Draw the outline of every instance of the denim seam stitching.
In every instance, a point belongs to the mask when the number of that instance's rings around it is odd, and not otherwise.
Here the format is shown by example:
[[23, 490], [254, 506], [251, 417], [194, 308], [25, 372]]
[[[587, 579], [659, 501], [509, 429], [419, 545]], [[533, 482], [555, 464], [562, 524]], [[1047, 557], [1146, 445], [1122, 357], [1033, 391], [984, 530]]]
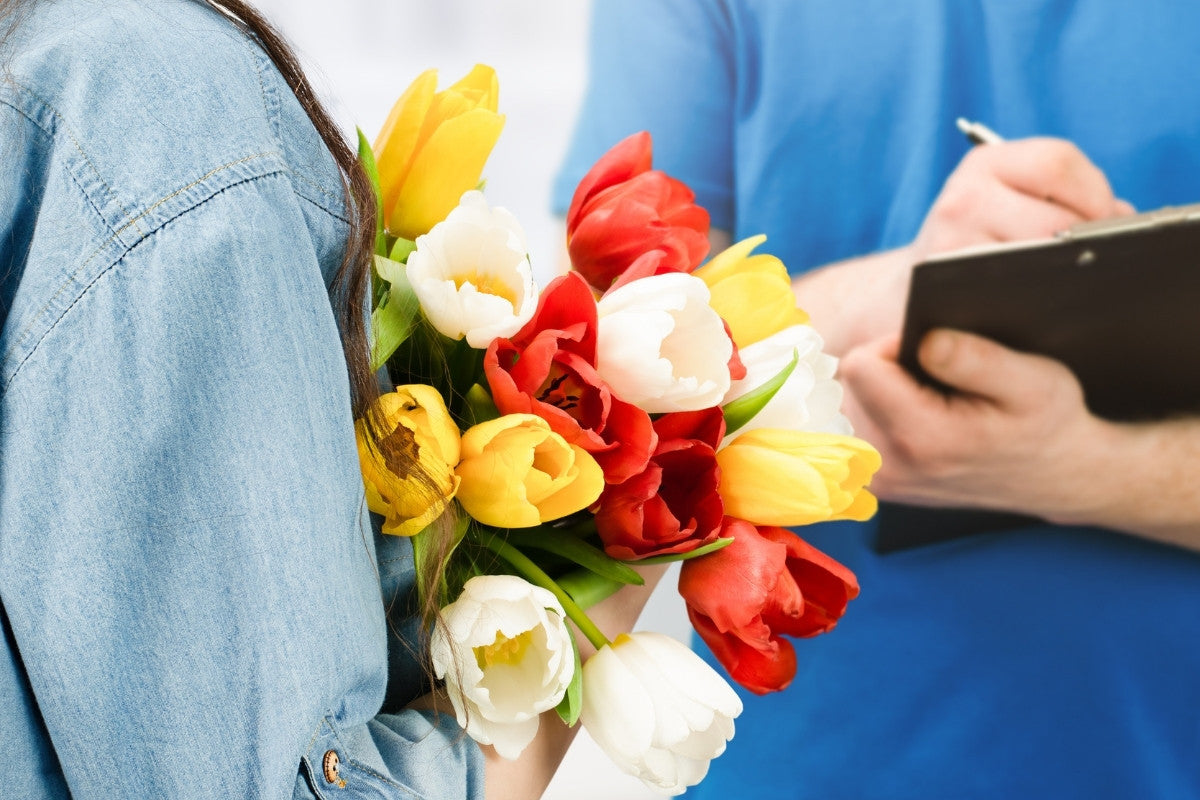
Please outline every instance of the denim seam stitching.
[[[231, 188], [268, 177], [273, 174], [279, 174], [284, 169], [277, 169], [262, 174], [247, 176], [220, 188], [167, 218], [119, 252], [113, 259], [111, 263], [99, 272], [80, 290], [78, 294], [46, 328], [14, 368], [11, 375], [0, 388], [0, 397], [4, 396], [30, 358], [36, 353], [44, 339], [48, 336], [100, 279], [108, 274], [134, 249], [168, 224], [182, 216], [193, 211]], [[109, 244], [116, 239], [115, 235], [102, 245], [66, 280], [52, 299], [38, 311], [34, 318], [16, 338], [18, 346], [35, 325], [37, 321], [83, 269], [89, 263]], [[151, 210], [218, 173], [241, 163], [273, 154], [265, 153], [240, 159], [213, 170], [201, 179], [176, 191], [154, 204], [140, 216], [145, 216]]]
[[[124, 248], [114, 260], [114, 264], [145, 238], [170, 220], [165, 220], [152, 230], [143, 233], [137, 222], [168, 201], [219, 173], [236, 165], [273, 154], [261, 153], [230, 162], [209, 172], [200, 178], [168, 195], [151, 205], [141, 213], [113, 232], [111, 236], [97, 247], [63, 282], [56, 291], [31, 318], [29, 323], [15, 336], [12, 350], [25, 344], [26, 339], [39, 323], [43, 316], [68, 289], [94, 259], [115, 241], [119, 241], [121, 236], [131, 226], [139, 236], [127, 244], [123, 242]], [[15, 369], [12, 376], [3, 386], [5, 392], [22, 366], [41, 341], [76, 301], [72, 301], [56, 321], [50, 325]], [[94, 284], [95, 278], [81, 290], [80, 297]], [[111, 265], [98, 273], [103, 274], [111, 269]], [[79, 187], [86, 197], [86, 191]]]
[[[35, 93], [18, 84], [13, 83], [14, 87], [27, 93], [45, 110], [51, 115], [56, 123], [60, 123], [63, 131], [92, 173], [96, 181], [111, 193], [111, 187], [99, 176], [99, 172], [57, 110]], [[27, 120], [52, 141], [57, 140], [57, 126], [50, 128], [24, 108], [6, 99], [0, 98], [0, 102]], [[79, 181], [78, 177], [67, 165], [63, 167], [72, 181], [79, 189], [88, 205], [95, 213], [100, 222], [110, 233], [114, 233], [114, 228], [91, 195]], [[125, 217], [130, 217], [130, 212], [113, 196], [113, 201], [122, 211]]]
[[[318, 785], [318, 780], [315, 773], [315, 769], [311, 759], [313, 748], [321, 737], [321, 728], [327, 724], [325, 718], [319, 723], [312, 736], [301, 757], [301, 761], [307, 765], [307, 771], [311, 780], [306, 781], [316, 797], [320, 800], [325, 800], [325, 795]], [[302, 777], [299, 773], [297, 777]]]
[[342, 202], [346, 198], [331, 193], [315, 181], [289, 167], [287, 171], [293, 177], [305, 186], [310, 187], [320, 194], [332, 201], [338, 208], [332, 208], [319, 200], [309, 196], [294, 186], [293, 191], [300, 197], [340, 220], [349, 224], [349, 220], [344, 216], [344, 207]]
[[[274, 66], [267, 55], [259, 49], [253, 49], [254, 64], [263, 100], [264, 111], [271, 127], [272, 134], [281, 152], [283, 152], [281, 117], [282, 107], [276, 87], [266, 79], [265, 65]], [[343, 196], [331, 192], [323, 186], [288, 166], [288, 174], [303, 183], [336, 204], [344, 200]], [[348, 224], [340, 212], [323, 204], [296, 190], [297, 195]]]
[[[90, 170], [97, 183], [105, 189], [108, 199], [119, 208], [124, 218], [133, 216], [131, 211], [122, 204], [113, 189], [101, 176], [99, 170], [89, 157], [63, 116], [48, 100], [26, 85], [13, 82], [13, 87], [26, 94], [52, 115], [56, 123], [55, 129], [61, 128], [83, 161]], [[8, 101], [1, 100], [28, 119], [53, 139], [57, 138], [54, 131], [46, 130], [39, 122], [21, 108]], [[80, 186], [81, 190], [108, 229], [114, 228], [106, 217], [98, 208], [94, 198]]]
[[315, 189], [318, 192], [328, 198], [335, 201], [340, 201], [345, 197], [341, 194], [331, 192], [319, 183], [298, 172], [294, 173], [298, 179]]
[[264, 112], [270, 126], [272, 134], [277, 146], [282, 150], [281, 126], [279, 121], [280, 111], [280, 104], [273, 86], [269, 87], [264, 75], [264, 61], [269, 60], [265, 53], [252, 48], [252, 55], [263, 101]]
[[[293, 191], [296, 196], [343, 223], [349, 226], [350, 222], [340, 211], [329, 206], [306, 194], [293, 185]], [[289, 175], [310, 186], [328, 197], [333, 197], [318, 184], [289, 168], [286, 170]]]

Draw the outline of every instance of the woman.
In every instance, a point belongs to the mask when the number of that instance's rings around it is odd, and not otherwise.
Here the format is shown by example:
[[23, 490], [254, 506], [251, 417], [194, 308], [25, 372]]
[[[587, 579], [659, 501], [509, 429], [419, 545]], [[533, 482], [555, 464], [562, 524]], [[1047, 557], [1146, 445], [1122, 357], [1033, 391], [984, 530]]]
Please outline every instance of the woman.
[[[414, 580], [408, 540], [372, 537], [364, 505], [351, 422], [373, 399], [361, 315], [375, 216], [362, 173], [278, 38], [252, 9], [234, 0], [27, 0], [2, 4], [6, 74], [0, 100], [4, 162], [0, 438], [0, 600], [4, 638], [0, 667], [0, 741], [8, 755], [7, 797], [478, 797], [502, 787], [511, 797], [539, 795], [571, 738], [563, 726], [549, 723], [519, 762], [504, 762], [481, 750], [429, 702], [408, 625], [388, 626], [383, 600], [394, 605]], [[625, 593], [602, 615], [627, 626], [645, 598]]]

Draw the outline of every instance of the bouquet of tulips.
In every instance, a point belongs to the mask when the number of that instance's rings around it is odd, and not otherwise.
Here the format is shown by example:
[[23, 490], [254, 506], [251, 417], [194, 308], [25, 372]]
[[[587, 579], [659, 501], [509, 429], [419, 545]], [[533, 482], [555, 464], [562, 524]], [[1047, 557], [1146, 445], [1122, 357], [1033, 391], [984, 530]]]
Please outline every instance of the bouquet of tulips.
[[[359, 451], [369, 507], [384, 517], [383, 532], [412, 537], [417, 565], [437, 563], [438, 585], [421, 587], [441, 607], [430, 642], [433, 667], [468, 735], [513, 759], [533, 739], [542, 713], [555, 708], [569, 726], [579, 721], [618, 765], [664, 793], [677, 794], [700, 779], [731, 737], [741, 702], [726, 682], [685, 646], [655, 632], [622, 633], [612, 642], [589, 620], [586, 609], [624, 585], [643, 581], [632, 565], [684, 560], [679, 587], [696, 630], [736, 681], [759, 694], [784, 688], [797, 669], [789, 636], [812, 636], [832, 628], [858, 590], [854, 575], [785, 528], [833, 519], [866, 519], [876, 503], [865, 487], [880, 463], [875, 449], [850, 435], [831, 358], [795, 303], [785, 268], [775, 257], [753, 253], [765, 237], [745, 240], [706, 262], [708, 217], [685, 185], [652, 168], [649, 135], [632, 135], [600, 159], [577, 188], [566, 222], [572, 270], [538, 291], [518, 221], [479, 192], [481, 172], [503, 124], [493, 70], [481, 66], [442, 92], [433, 71], [421, 75], [401, 97], [372, 149], [360, 135], [361, 153], [377, 183], [381, 208], [372, 321], [374, 366], [385, 369], [394, 387], [375, 409], [377, 437], [359, 420]], [[568, 621], [597, 651], [583, 666]], [[423, 474], [407, 474], [414, 459]]]

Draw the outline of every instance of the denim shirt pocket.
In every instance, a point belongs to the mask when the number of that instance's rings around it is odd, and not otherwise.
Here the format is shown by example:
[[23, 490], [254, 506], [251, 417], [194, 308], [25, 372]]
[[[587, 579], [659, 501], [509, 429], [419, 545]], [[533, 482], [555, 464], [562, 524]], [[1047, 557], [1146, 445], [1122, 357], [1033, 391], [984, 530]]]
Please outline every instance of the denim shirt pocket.
[[314, 797], [318, 800], [427, 800], [410, 788], [383, 775], [356, 757], [356, 749], [351, 741], [344, 736], [331, 718], [327, 716], [322, 722], [301, 762], [301, 774], [298, 778], [293, 799]]

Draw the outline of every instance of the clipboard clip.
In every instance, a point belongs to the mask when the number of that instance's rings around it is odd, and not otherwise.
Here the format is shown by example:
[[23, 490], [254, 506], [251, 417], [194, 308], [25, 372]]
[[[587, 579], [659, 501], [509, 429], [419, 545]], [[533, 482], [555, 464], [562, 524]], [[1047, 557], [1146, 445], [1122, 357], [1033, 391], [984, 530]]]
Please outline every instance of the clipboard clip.
[[1055, 235], [1058, 240], [1081, 240], [1126, 233], [1132, 231], [1162, 227], [1200, 220], [1200, 203], [1180, 206], [1168, 206], [1131, 216], [1081, 222]]

